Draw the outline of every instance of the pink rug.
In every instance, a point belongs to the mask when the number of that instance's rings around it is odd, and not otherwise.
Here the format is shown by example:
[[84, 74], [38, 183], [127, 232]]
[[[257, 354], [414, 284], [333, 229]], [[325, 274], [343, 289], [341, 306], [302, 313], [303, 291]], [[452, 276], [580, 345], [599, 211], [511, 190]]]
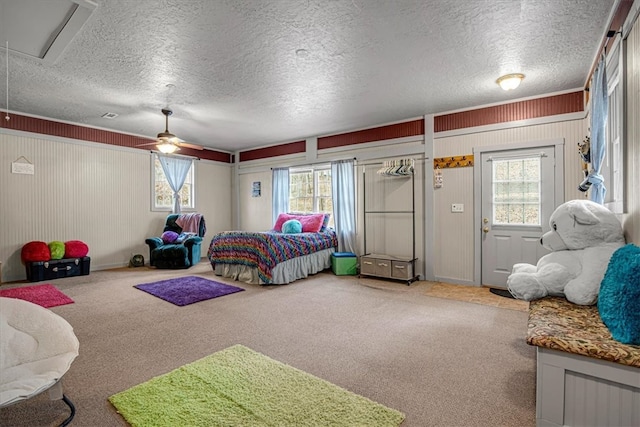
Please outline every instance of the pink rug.
[[46, 308], [62, 305], [74, 303], [74, 301], [66, 295], [50, 284], [37, 285], [0, 290], [0, 297], [5, 297], [25, 300], [39, 305]]

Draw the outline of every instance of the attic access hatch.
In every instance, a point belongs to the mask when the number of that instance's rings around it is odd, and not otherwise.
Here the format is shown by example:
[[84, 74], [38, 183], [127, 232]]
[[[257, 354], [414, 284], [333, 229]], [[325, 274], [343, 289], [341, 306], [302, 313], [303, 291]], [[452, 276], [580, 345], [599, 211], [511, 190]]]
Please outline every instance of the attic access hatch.
[[0, 0], [0, 39], [3, 49], [8, 41], [10, 51], [32, 58], [51, 63], [55, 62], [91, 15], [97, 6], [89, 0], [19, 0]]

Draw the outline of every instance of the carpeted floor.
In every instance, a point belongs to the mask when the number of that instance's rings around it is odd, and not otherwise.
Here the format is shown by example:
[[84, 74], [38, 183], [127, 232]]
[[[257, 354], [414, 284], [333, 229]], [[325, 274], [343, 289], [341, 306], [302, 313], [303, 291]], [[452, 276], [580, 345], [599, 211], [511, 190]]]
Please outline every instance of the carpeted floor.
[[[433, 283], [418, 282], [408, 286], [402, 283], [321, 273], [289, 285], [265, 287], [241, 284], [246, 291], [179, 308], [135, 289], [133, 285], [188, 275], [199, 276], [233, 285], [240, 284], [213, 275], [210, 265], [204, 262], [188, 270], [157, 270], [144, 267], [93, 272], [89, 275], [56, 280], [51, 282], [76, 303], [51, 308], [70, 322], [80, 342], [80, 354], [63, 380], [65, 392], [76, 404], [77, 412], [73, 426], [127, 426], [108, 400], [110, 396], [223, 349], [240, 344], [407, 415], [401, 427], [430, 426], [535, 426], [535, 348], [526, 344], [527, 312], [432, 296]], [[0, 411], [2, 426], [52, 426], [64, 419], [68, 412], [63, 402], [50, 402], [46, 394]], [[509, 299], [491, 295], [500, 301]]]

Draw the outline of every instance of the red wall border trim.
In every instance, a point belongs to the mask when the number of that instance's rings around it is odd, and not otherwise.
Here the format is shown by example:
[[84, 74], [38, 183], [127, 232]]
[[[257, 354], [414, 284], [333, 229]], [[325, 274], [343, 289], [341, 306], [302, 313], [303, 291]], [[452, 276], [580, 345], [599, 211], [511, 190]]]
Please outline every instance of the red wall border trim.
[[442, 115], [434, 117], [434, 132], [440, 132], [487, 125], [502, 123], [584, 111], [584, 97], [583, 90], [569, 93], [522, 101]]
[[420, 135], [424, 135], [424, 118], [411, 121], [388, 125], [362, 130], [318, 138], [318, 150], [345, 146], [363, 143], [393, 139]]
[[[147, 144], [153, 142], [154, 140], [146, 138], [99, 129], [38, 118], [11, 113], [10, 120], [2, 120], [0, 124], [2, 128], [60, 137], [107, 144], [150, 151], [153, 146], [148, 146], [148, 148], [140, 147], [141, 144]], [[179, 154], [196, 157], [202, 159], [218, 161], [226, 163], [231, 163], [231, 154], [213, 150], [197, 150], [185, 148], [181, 148]]]
[[306, 141], [302, 140], [268, 147], [251, 150], [240, 152], [240, 162], [275, 157], [292, 154], [305, 153], [306, 151]]

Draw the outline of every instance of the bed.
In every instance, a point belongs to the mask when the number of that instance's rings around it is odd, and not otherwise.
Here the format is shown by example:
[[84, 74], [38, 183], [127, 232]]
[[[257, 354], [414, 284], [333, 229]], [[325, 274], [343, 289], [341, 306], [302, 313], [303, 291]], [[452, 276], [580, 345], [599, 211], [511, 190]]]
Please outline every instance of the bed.
[[286, 284], [319, 272], [330, 267], [330, 256], [336, 250], [337, 242], [335, 231], [328, 227], [325, 231], [289, 234], [275, 231], [261, 232], [229, 231], [218, 233], [212, 238], [207, 255], [215, 274], [221, 276], [248, 283], [265, 285], [272, 284]]
[[331, 213], [280, 213], [271, 231], [263, 232], [229, 231], [216, 234], [211, 241], [207, 255], [215, 274], [221, 276], [253, 284], [286, 284], [331, 267], [331, 254], [335, 252], [338, 245], [335, 231], [329, 227]]

